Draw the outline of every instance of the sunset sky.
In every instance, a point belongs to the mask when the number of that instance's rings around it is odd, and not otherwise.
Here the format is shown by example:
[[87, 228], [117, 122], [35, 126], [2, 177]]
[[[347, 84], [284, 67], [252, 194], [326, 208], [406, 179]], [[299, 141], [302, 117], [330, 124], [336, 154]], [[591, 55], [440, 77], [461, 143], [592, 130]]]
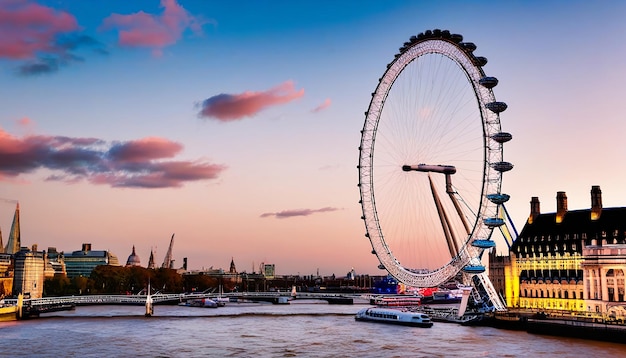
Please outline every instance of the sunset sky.
[[[519, 231], [525, 223], [531, 196], [539, 196], [542, 212], [555, 212], [557, 191], [566, 191], [570, 210], [589, 208], [591, 185], [601, 186], [604, 207], [626, 206], [626, 122], [623, 107], [626, 102], [626, 3], [619, 1], [592, 2], [586, 1], [253, 1], [247, 2], [186, 0], [96, 1], [38, 1], [0, 0], [0, 228], [6, 245], [16, 201], [20, 201], [22, 246], [54, 247], [65, 252], [79, 250], [82, 243], [91, 243], [94, 250], [111, 250], [124, 264], [134, 244], [144, 266], [153, 248], [159, 265], [163, 260], [171, 235], [175, 232], [174, 255], [178, 267], [187, 256], [190, 269], [227, 268], [232, 257], [239, 271], [254, 271], [261, 262], [276, 264], [276, 274], [345, 274], [353, 267], [358, 274], [381, 274], [360, 218], [357, 163], [360, 133], [371, 96], [389, 61], [408, 38], [429, 29], [447, 29], [478, 45], [475, 54], [489, 58], [484, 72], [499, 79], [494, 95], [510, 107], [501, 114], [502, 129], [514, 135], [503, 156], [516, 167], [504, 176], [503, 192], [512, 195], [507, 207]], [[499, 252], [507, 248], [499, 242]]]

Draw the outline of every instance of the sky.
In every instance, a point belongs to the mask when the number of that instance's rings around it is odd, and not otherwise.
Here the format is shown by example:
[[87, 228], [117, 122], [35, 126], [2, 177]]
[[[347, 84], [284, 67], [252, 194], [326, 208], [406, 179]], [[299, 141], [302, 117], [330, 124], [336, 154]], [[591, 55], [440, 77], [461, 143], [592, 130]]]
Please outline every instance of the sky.
[[[507, 207], [518, 230], [524, 226], [532, 196], [539, 197], [542, 212], [555, 212], [557, 191], [567, 192], [569, 210], [589, 209], [591, 185], [601, 186], [604, 207], [626, 206], [624, 97], [626, 93], [626, 3], [619, 1], [592, 2], [584, 1], [288, 1], [254, 2], [146, 0], [128, 2], [0, 0], [0, 227], [6, 245], [16, 202], [20, 205], [22, 245], [71, 252], [90, 242], [94, 250], [111, 250], [124, 264], [134, 245], [144, 266], [152, 249], [159, 265], [165, 256], [171, 235], [175, 234], [173, 255], [178, 267], [186, 256], [189, 269], [228, 268], [232, 258], [239, 271], [255, 271], [261, 262], [275, 265], [277, 275], [300, 274], [344, 275], [353, 268], [357, 274], [381, 274], [361, 220], [357, 170], [360, 133], [371, 96], [388, 63], [411, 36], [430, 29], [447, 29], [478, 45], [475, 54], [489, 58], [485, 73], [500, 79], [494, 95], [509, 106], [500, 116], [503, 129], [514, 136], [504, 149], [504, 159], [516, 166], [503, 177], [502, 191], [512, 196]], [[503, 240], [497, 250], [507, 250]]]

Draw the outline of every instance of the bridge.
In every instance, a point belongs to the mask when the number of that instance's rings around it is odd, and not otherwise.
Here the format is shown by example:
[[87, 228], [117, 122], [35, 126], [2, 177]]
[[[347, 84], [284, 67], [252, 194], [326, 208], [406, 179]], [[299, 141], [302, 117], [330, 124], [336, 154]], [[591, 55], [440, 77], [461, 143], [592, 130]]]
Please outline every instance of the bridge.
[[[74, 309], [78, 306], [99, 305], [145, 305], [147, 295], [88, 295], [23, 299], [23, 317], [36, 317], [43, 313]], [[294, 296], [293, 292], [232, 292], [219, 295], [234, 302], [242, 300], [260, 302], [283, 303], [289, 300], [305, 299], [324, 300], [331, 304], [353, 304], [355, 298], [361, 298], [357, 295], [324, 293], [296, 292]], [[152, 303], [156, 305], [161, 304], [175, 304], [195, 299], [212, 298], [218, 297], [217, 293], [209, 292], [182, 294], [170, 294], [156, 293], [151, 295]], [[6, 304], [17, 303], [17, 299], [5, 299]]]

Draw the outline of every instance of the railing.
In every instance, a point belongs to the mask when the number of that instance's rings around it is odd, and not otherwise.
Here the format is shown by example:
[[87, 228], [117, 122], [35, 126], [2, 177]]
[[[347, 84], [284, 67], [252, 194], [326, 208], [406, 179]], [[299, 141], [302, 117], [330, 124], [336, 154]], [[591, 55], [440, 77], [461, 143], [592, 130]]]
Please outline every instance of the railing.
[[[81, 295], [77, 296], [51, 297], [32, 299], [24, 299], [24, 305], [29, 305], [33, 307], [59, 305], [77, 305], [75, 306], [90, 305], [125, 304], [130, 305], [145, 305], [147, 295]], [[194, 293], [192, 294], [155, 294], [151, 295], [153, 303], [156, 304], [167, 302], [186, 301], [191, 299], [214, 298], [218, 296], [216, 293]], [[232, 292], [219, 295], [228, 298], [230, 297], [246, 299], [264, 298], [288, 297], [292, 296], [292, 292]], [[304, 299], [308, 298], [313, 299], [353, 297], [355, 295], [350, 295], [335, 293], [320, 293], [296, 292], [296, 298]], [[13, 304], [17, 303], [17, 299], [5, 299], [6, 303]]]

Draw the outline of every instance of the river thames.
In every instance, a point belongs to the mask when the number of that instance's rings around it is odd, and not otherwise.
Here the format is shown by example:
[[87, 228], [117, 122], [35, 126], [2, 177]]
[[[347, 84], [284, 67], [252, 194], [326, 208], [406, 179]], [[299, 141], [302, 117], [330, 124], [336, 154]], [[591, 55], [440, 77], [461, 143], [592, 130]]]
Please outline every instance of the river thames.
[[79, 307], [75, 310], [47, 314], [37, 319], [0, 323], [0, 334], [2, 341], [1, 357], [29, 356], [50, 357], [114, 357], [123, 356], [146, 357], [523, 357], [617, 357], [626, 355], [626, 345], [585, 340], [529, 334], [523, 331], [514, 331], [485, 327], [468, 327], [455, 324], [436, 322], [432, 328], [417, 328], [354, 321], [354, 314], [365, 305], [337, 305], [293, 302], [287, 305], [258, 304], [252, 305], [232, 304], [219, 308], [205, 308], [174, 306], [155, 306], [154, 317], [143, 318], [144, 308], [140, 306], [95, 306]]

